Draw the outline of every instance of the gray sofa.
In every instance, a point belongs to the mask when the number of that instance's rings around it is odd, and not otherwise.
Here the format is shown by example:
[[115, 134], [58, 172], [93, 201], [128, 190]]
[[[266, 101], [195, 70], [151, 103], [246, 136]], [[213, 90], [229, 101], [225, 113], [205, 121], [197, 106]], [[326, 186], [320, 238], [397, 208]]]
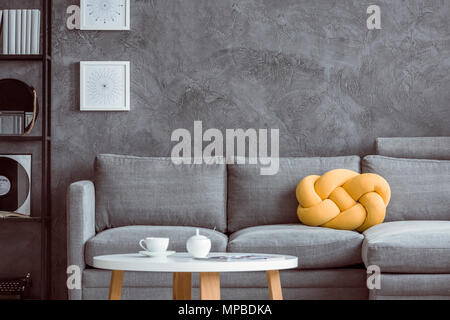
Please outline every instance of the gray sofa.
[[[197, 227], [212, 240], [212, 251], [279, 253], [299, 256], [299, 269], [280, 272], [285, 299], [379, 299], [450, 298], [450, 161], [407, 158], [450, 159], [450, 138], [381, 138], [376, 141], [378, 155], [365, 156], [362, 160], [358, 156], [299, 158], [280, 158], [280, 172], [273, 176], [261, 176], [257, 165], [174, 165], [169, 158], [146, 158], [111, 155], [100, 155], [95, 159], [95, 181], [80, 181], [70, 185], [67, 199], [68, 243], [68, 265], [78, 265], [82, 272], [82, 289], [69, 290], [69, 299], [107, 299], [111, 272], [92, 268], [93, 256], [105, 254], [138, 252], [138, 240], [146, 236], [170, 236], [170, 250], [185, 251], [185, 243]], [[361, 172], [373, 172], [381, 174], [391, 185], [392, 199], [387, 212], [385, 223], [372, 227], [363, 233], [306, 226], [299, 223], [296, 214], [295, 186], [305, 175], [320, 174], [335, 168], [346, 168]], [[172, 274], [168, 273], [151, 273], [127, 272], [125, 276], [122, 299], [171, 299]], [[268, 299], [265, 273], [248, 273], [221, 274], [221, 291], [223, 299]], [[381, 289], [368, 290], [366, 284], [366, 266], [377, 265], [381, 270]], [[198, 297], [198, 277], [193, 277], [193, 298]]]

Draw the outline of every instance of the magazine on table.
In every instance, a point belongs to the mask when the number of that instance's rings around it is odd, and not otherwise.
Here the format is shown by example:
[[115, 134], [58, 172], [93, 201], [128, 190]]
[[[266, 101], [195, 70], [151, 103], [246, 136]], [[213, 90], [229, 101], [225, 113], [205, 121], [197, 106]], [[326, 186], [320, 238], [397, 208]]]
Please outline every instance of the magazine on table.
[[215, 261], [222, 262], [243, 261], [247, 261], [268, 260], [285, 260], [284, 256], [277, 256], [258, 254], [249, 254], [245, 255], [218, 255], [210, 256], [203, 258], [194, 258], [198, 260]]

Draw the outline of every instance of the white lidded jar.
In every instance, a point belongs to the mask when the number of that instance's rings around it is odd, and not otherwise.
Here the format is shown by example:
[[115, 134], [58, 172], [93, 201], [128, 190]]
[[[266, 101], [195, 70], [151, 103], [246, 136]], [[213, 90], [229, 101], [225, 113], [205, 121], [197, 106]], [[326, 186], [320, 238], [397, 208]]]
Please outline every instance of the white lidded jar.
[[208, 253], [210, 252], [211, 246], [211, 240], [205, 236], [199, 234], [199, 230], [197, 227], [196, 231], [196, 235], [193, 236], [189, 238], [186, 244], [187, 251], [195, 258], [203, 258], [207, 257]]

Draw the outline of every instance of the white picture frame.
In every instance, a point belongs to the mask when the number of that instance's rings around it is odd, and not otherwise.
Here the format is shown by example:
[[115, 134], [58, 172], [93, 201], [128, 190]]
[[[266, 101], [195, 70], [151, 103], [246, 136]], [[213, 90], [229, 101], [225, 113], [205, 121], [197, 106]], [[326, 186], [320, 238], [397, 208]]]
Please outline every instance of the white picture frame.
[[130, 111], [130, 61], [80, 61], [80, 111]]
[[[130, 30], [131, 26], [130, 0], [80, 0], [80, 30]], [[120, 22], [119, 20], [112, 21], [113, 16], [107, 16], [106, 10], [101, 10], [101, 8], [95, 8], [96, 11], [93, 12], [89, 6], [94, 3], [96, 5], [103, 2], [110, 3], [123, 2], [125, 3], [124, 13], [120, 12], [120, 14], [124, 14], [124, 22]], [[95, 22], [89, 19], [89, 15], [95, 14], [98, 13], [97, 17], [101, 20], [105, 17], [107, 21], [102, 23]]]

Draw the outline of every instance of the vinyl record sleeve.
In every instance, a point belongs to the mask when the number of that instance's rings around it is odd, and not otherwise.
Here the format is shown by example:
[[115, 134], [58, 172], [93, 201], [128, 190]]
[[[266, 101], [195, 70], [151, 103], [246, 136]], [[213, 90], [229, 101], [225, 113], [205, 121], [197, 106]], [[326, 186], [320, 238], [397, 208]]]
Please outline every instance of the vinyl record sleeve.
[[0, 211], [13, 212], [27, 215], [31, 214], [30, 198], [31, 188], [31, 155], [0, 155]]

